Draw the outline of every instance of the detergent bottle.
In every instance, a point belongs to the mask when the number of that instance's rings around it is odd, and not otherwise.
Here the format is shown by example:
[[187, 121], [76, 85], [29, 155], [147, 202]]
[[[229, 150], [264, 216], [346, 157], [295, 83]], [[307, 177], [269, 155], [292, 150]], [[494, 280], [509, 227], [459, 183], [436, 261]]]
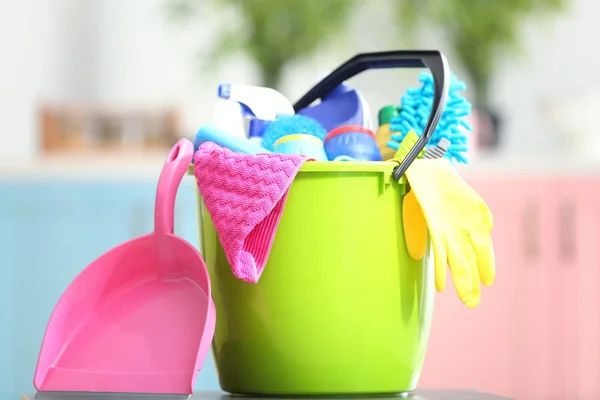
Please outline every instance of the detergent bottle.
[[263, 87], [239, 84], [230, 84], [228, 83], [219, 85], [218, 96], [223, 99], [228, 99], [237, 102], [241, 107], [243, 116], [249, 119], [248, 130], [248, 140], [259, 145], [262, 143], [262, 136], [267, 125], [272, 121], [276, 119], [277, 115], [295, 115], [293, 106], [289, 100], [281, 93], [273, 89]]
[[304, 108], [298, 111], [298, 114], [310, 117], [320, 123], [328, 132], [342, 126], [360, 126], [371, 130], [371, 113], [369, 105], [359, 90], [351, 88], [347, 83], [342, 83], [335, 88], [317, 104], [309, 107]]
[[226, 132], [230, 135], [245, 139], [246, 139], [246, 131], [242, 109], [239, 103], [218, 98], [215, 103], [212, 115], [212, 126]]
[[400, 114], [401, 108], [402, 107], [391, 105], [381, 108], [378, 115], [379, 128], [375, 136], [376, 142], [379, 148], [383, 161], [389, 160], [393, 158], [396, 151], [393, 149], [386, 146], [387, 142], [391, 140], [391, 136], [393, 133], [390, 129], [390, 125], [391, 119]]

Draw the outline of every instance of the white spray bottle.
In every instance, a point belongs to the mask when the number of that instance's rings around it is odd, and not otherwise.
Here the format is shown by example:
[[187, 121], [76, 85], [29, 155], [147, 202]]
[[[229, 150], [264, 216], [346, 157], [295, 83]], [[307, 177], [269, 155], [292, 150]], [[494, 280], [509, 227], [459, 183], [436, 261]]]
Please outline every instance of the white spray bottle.
[[241, 106], [237, 102], [224, 100], [225, 99], [217, 99], [213, 111], [212, 126], [222, 130], [233, 136], [245, 139], [247, 138], [245, 128], [244, 120]]
[[293, 106], [289, 100], [279, 92], [274, 89], [256, 86], [237, 84], [219, 84], [218, 96], [223, 99], [233, 100], [240, 104], [244, 116], [250, 119], [248, 130], [248, 140], [257, 144], [262, 143], [262, 136], [267, 125], [279, 115], [295, 115]]

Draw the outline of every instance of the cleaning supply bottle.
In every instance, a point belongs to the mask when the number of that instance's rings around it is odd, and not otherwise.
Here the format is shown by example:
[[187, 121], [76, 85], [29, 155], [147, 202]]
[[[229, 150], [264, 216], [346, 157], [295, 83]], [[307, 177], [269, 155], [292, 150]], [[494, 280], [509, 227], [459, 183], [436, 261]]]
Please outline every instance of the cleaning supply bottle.
[[358, 90], [351, 88], [347, 83], [342, 83], [334, 89], [316, 105], [304, 108], [298, 111], [298, 114], [310, 117], [319, 122], [328, 132], [342, 126], [360, 126], [371, 130], [371, 114], [369, 105], [362, 95]]
[[246, 131], [242, 109], [239, 103], [219, 98], [215, 103], [212, 115], [212, 123], [211, 125], [225, 132], [230, 135], [247, 140]]
[[256, 86], [237, 84], [230, 84], [229, 83], [219, 85], [218, 96], [223, 99], [233, 100], [240, 104], [244, 117], [249, 118], [248, 135], [248, 140], [260, 145], [262, 141], [262, 135], [267, 125], [279, 115], [294, 115], [294, 108], [290, 101], [282, 94], [274, 89]]
[[393, 158], [396, 150], [387, 146], [387, 142], [391, 140], [391, 136], [393, 133], [390, 129], [390, 125], [392, 118], [398, 116], [401, 110], [401, 107], [392, 105], [388, 105], [380, 109], [378, 116], [379, 127], [375, 137], [376, 141], [381, 153], [382, 159], [385, 161]]

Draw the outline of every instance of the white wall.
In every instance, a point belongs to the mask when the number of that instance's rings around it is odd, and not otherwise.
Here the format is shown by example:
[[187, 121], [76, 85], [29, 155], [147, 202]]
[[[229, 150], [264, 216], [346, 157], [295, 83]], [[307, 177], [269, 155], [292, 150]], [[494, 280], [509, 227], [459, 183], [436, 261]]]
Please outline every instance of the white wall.
[[57, 10], [52, 1], [40, 2], [33, 0], [25, 0], [17, 2], [2, 0], [0, 4], [0, 111], [0, 159], [10, 161], [6, 158], [32, 157], [36, 147], [36, 122], [34, 118], [37, 99], [46, 95], [56, 88], [52, 83], [56, 81], [57, 68], [53, 61], [54, 57], [48, 57], [57, 51], [59, 40], [56, 27], [48, 21], [55, 20]]
[[[199, 70], [197, 55], [202, 45], [210, 42], [215, 28], [208, 22], [195, 24], [193, 30], [183, 31], [168, 23], [164, 16], [164, 0], [74, 0], [16, 1], [0, 0], [0, 122], [0, 164], [20, 159], [31, 160], [36, 156], [38, 128], [35, 114], [40, 101], [86, 101], [117, 106], [151, 106], [174, 105], [182, 108], [186, 133], [192, 134], [202, 123], [210, 122], [217, 84], [223, 80], [256, 84], [256, 74], [250, 63], [240, 57], [212, 72]], [[502, 66], [494, 85], [494, 99], [507, 116], [505, 153], [524, 155], [533, 147], [542, 148], [548, 154], [559, 151], [564, 143], [558, 138], [560, 130], [543, 109], [543, 104], [567, 98], [571, 104], [583, 96], [595, 96], [600, 86], [600, 55], [593, 51], [592, 38], [600, 33], [596, 17], [600, 11], [600, 3], [595, 0], [574, 0], [570, 12], [556, 23], [539, 26], [529, 25], [525, 31], [525, 59], [508, 62]], [[385, 25], [394, 21], [385, 18], [376, 0], [358, 15], [356, 27], [345, 41], [322, 51], [319, 55], [289, 69], [284, 92], [293, 100], [311, 85], [317, 77], [356, 52], [398, 47], [386, 34]], [[356, 80], [376, 111], [382, 104], [398, 102], [405, 86], [414, 82], [414, 73], [394, 71], [367, 75]], [[424, 42], [436, 48], [436, 39], [428, 38]]]
[[[525, 32], [525, 60], [507, 63], [503, 66], [495, 85], [495, 100], [507, 111], [508, 123], [507, 150], [513, 153], [524, 154], [539, 146], [554, 151], [558, 151], [570, 142], [558, 136], [565, 131], [556, 121], [566, 118], [570, 125], [581, 127], [578, 131], [589, 136], [598, 136], [597, 129], [590, 129], [580, 124], [585, 120], [594, 121], [600, 109], [586, 110], [585, 115], [572, 115], [566, 107], [562, 107], [560, 118], [546, 109], [546, 105], [562, 103], [578, 107], [597, 102], [600, 96], [600, 54], [595, 51], [597, 39], [600, 38], [600, 25], [597, 18], [600, 12], [600, 3], [596, 0], [573, 0], [569, 12], [554, 24], [530, 25]], [[569, 131], [569, 135], [578, 133]]]

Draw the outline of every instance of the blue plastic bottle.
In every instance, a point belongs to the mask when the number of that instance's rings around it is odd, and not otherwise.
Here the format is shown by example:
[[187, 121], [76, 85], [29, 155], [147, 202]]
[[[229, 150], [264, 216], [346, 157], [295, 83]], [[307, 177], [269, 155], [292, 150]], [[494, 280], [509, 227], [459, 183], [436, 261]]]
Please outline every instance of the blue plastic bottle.
[[371, 130], [371, 122], [370, 109], [368, 104], [358, 90], [353, 89], [345, 83], [342, 83], [328, 95], [321, 100], [319, 104], [299, 110], [297, 114], [304, 115], [312, 118], [319, 122], [328, 132], [341, 126], [360, 126]]

